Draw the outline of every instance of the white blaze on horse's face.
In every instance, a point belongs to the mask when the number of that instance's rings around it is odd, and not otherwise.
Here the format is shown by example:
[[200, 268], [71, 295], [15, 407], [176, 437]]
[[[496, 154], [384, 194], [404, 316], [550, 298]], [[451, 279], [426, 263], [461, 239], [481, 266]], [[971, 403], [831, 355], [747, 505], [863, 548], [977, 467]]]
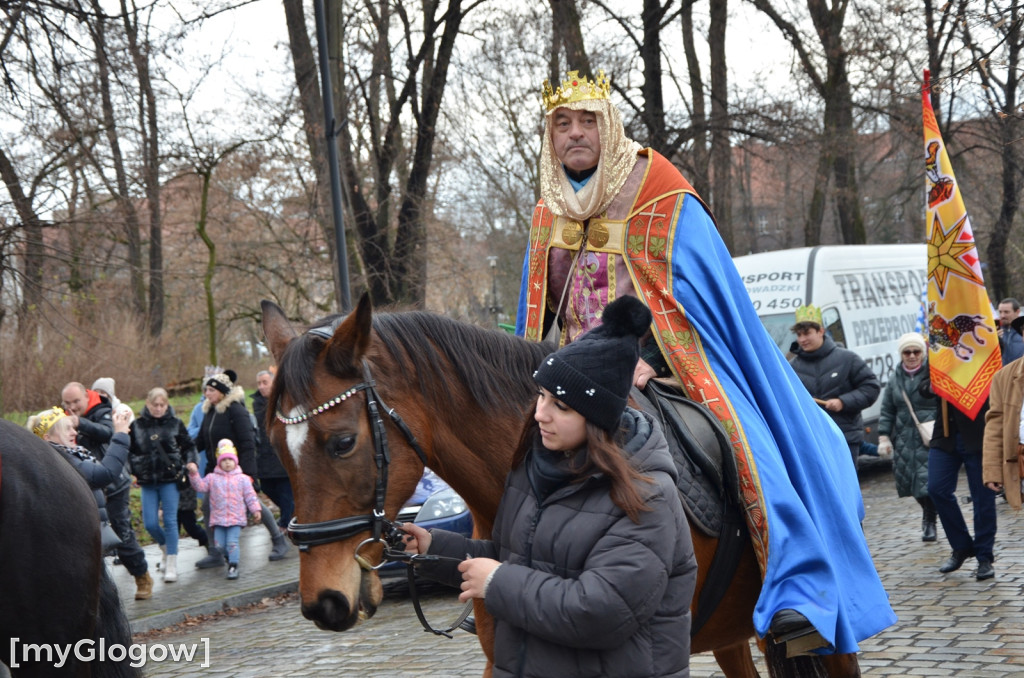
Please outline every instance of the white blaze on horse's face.
[[[296, 465], [298, 466], [300, 459], [302, 449], [308, 437], [308, 422], [303, 421], [298, 423], [289, 425], [285, 427], [286, 433], [286, 443]], [[295, 407], [289, 413], [289, 417], [301, 416], [305, 411], [301, 408]]]

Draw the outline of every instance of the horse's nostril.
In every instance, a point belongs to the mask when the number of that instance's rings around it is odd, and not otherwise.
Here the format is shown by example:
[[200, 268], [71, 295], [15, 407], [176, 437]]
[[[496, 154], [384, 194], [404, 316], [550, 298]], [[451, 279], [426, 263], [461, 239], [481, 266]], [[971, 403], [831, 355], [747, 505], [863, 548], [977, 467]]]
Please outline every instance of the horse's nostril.
[[348, 600], [340, 592], [333, 590], [327, 590], [320, 593], [316, 602], [311, 604], [302, 604], [302, 615], [312, 621], [321, 629], [335, 631], [344, 631], [352, 627], [358, 621], [358, 610], [352, 608]]

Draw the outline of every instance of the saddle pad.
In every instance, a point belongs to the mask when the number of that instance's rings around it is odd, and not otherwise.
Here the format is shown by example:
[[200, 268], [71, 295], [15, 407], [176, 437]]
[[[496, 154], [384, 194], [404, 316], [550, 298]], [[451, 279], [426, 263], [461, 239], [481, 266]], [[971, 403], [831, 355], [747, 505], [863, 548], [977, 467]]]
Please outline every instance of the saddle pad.
[[722, 528], [727, 500], [738, 496], [738, 481], [732, 451], [726, 435], [719, 422], [707, 408], [686, 398], [671, 386], [652, 379], [642, 392], [634, 388], [631, 395], [640, 408], [660, 423], [665, 434], [679, 476], [677, 485], [685, 510], [695, 526], [707, 536], [718, 538]]

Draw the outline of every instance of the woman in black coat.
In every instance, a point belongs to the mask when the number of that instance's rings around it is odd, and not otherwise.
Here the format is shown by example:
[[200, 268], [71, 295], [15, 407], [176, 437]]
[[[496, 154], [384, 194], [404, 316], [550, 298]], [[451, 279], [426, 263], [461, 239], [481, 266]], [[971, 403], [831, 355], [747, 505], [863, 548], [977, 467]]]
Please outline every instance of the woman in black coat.
[[647, 415], [625, 406], [639, 355], [638, 338], [649, 328], [650, 312], [634, 297], [620, 297], [604, 310], [603, 324], [545, 359], [534, 375], [539, 391], [534, 414], [517, 449], [489, 540], [474, 540], [440, 529], [429, 532], [411, 523], [403, 524], [408, 549], [441, 557], [440, 562], [419, 564], [421, 573], [462, 588], [460, 599], [481, 598], [495, 620], [494, 675], [575, 678], [614, 676], [621, 678], [689, 676], [690, 605], [696, 582], [696, 565], [689, 530], [675, 483], [677, 473], [661, 430]]
[[[178, 481], [186, 464], [197, 460], [195, 446], [183, 422], [177, 418], [169, 403], [168, 394], [163, 388], [157, 387], [149, 391], [142, 413], [131, 425], [130, 469], [141, 489], [143, 521], [147, 530], [161, 549], [163, 556], [161, 566], [164, 573], [163, 582], [177, 582], [177, 575], [179, 490]], [[158, 519], [163, 508], [163, 527]]]
[[[211, 376], [204, 383], [203, 420], [196, 439], [197, 451], [207, 451], [207, 466], [205, 473], [212, 473], [217, 465], [216, 453], [218, 442], [223, 439], [231, 440], [237, 452], [242, 472], [254, 477], [257, 473], [256, 449], [253, 420], [245, 406], [245, 393], [243, 388], [236, 384], [237, 374], [230, 370]], [[287, 541], [276, 523], [271, 510], [263, 510], [262, 522], [272, 537], [273, 547], [267, 559], [274, 561], [283, 559], [289, 550]], [[209, 499], [205, 496], [202, 507], [208, 534], [207, 556], [196, 563], [196, 567], [203, 569], [223, 566], [225, 562], [224, 555], [214, 543], [209, 526]]]
[[898, 341], [900, 365], [893, 370], [880, 401], [880, 417], [878, 427], [880, 456], [892, 455], [895, 483], [899, 497], [913, 496], [922, 508], [922, 540], [931, 542], [937, 539], [936, 525], [937, 513], [928, 491], [928, 472], [929, 440], [924, 440], [913, 420], [934, 422], [938, 401], [930, 391], [929, 366], [927, 360], [927, 347], [921, 334], [912, 332], [902, 335]]

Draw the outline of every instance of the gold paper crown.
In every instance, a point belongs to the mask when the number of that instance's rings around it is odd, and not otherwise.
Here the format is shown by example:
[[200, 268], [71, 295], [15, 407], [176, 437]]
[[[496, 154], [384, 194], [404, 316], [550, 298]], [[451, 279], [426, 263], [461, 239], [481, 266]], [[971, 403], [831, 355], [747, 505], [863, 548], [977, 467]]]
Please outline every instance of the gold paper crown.
[[40, 416], [38, 421], [31, 431], [42, 439], [49, 431], [57, 421], [66, 416], [65, 411], [59, 407], [55, 406]]
[[819, 326], [823, 326], [822, 315], [821, 309], [810, 304], [798, 307], [795, 311], [796, 323], [807, 322], [812, 322], [818, 324]]
[[587, 100], [606, 100], [610, 98], [610, 82], [603, 69], [598, 71], [597, 77], [592, 81], [585, 76], [580, 77], [577, 70], [567, 71], [567, 79], [562, 82], [561, 86], [553, 90], [549, 81], [545, 80], [543, 86], [543, 100], [546, 111], [550, 111], [560, 106], [575, 102]]

